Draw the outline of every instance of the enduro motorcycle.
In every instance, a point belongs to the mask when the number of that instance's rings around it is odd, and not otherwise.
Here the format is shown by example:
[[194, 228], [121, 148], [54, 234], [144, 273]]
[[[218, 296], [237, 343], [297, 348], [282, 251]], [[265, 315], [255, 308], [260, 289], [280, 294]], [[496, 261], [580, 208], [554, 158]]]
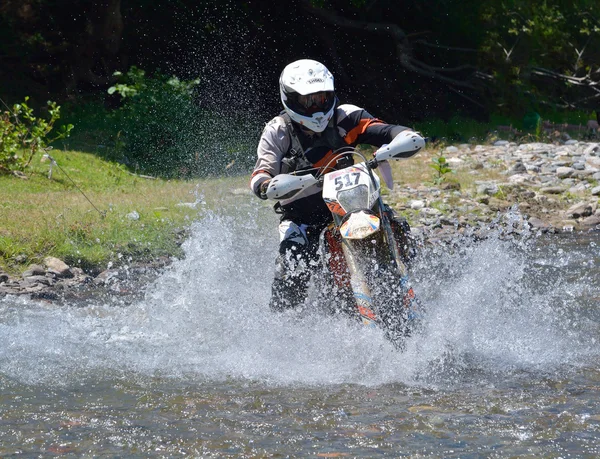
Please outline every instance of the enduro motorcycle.
[[[402, 347], [403, 341], [415, 328], [420, 314], [420, 306], [409, 280], [407, 267], [410, 249], [410, 229], [406, 223], [395, 218], [391, 209], [383, 202], [379, 176], [373, 172], [379, 166], [386, 184], [392, 188], [391, 170], [388, 161], [419, 150], [425, 145], [424, 139], [418, 133], [406, 131], [395, 137], [391, 143], [378, 149], [374, 157], [369, 160], [357, 150], [347, 147], [336, 151], [332, 160], [321, 168], [295, 173], [278, 175], [271, 180], [266, 192], [267, 198], [274, 200], [288, 199], [313, 186], [322, 187], [322, 196], [333, 216], [333, 222], [322, 232], [320, 241], [321, 256], [329, 286], [326, 290], [342, 300], [335, 301], [336, 309], [355, 317], [366, 326], [380, 327], [388, 338], [398, 347]], [[358, 158], [361, 162], [354, 164], [354, 158]]]

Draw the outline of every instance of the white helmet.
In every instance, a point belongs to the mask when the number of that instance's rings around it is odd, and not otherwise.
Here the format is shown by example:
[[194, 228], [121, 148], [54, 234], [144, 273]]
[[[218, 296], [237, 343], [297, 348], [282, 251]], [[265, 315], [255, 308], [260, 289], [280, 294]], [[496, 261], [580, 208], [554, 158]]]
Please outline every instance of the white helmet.
[[336, 103], [334, 88], [334, 77], [324, 65], [314, 60], [302, 59], [289, 64], [284, 69], [280, 77], [280, 95], [284, 107], [291, 119], [312, 131], [319, 132], [324, 131], [333, 115]]

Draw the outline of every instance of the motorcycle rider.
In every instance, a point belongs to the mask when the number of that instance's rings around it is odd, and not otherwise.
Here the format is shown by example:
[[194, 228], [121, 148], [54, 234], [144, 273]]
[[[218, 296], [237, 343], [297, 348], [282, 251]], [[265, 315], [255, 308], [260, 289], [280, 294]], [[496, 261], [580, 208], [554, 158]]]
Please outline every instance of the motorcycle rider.
[[[266, 199], [266, 192], [270, 179], [281, 173], [297, 172], [327, 165], [334, 155], [334, 151], [342, 147], [366, 144], [378, 147], [390, 143], [400, 132], [410, 129], [404, 126], [388, 124], [374, 117], [362, 108], [349, 104], [340, 104], [335, 92], [333, 75], [322, 63], [308, 59], [301, 59], [291, 63], [284, 68], [279, 79], [280, 95], [284, 110], [267, 124], [262, 133], [257, 150], [258, 159], [252, 174], [250, 185], [254, 193], [261, 199]], [[281, 215], [279, 227], [280, 241], [270, 304], [271, 309], [280, 311], [299, 306], [305, 299], [312, 270], [317, 263], [320, 232], [333, 220], [331, 214], [321, 196], [321, 187], [315, 186], [306, 189], [289, 199], [280, 200], [275, 206], [275, 211]], [[351, 164], [336, 165], [341, 168]], [[413, 156], [412, 152], [405, 157]]]

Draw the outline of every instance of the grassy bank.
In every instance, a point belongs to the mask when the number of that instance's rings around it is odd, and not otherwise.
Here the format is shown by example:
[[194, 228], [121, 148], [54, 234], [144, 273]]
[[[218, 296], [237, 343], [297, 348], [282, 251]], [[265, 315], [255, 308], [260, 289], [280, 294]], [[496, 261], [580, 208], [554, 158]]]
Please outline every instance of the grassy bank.
[[179, 244], [189, 223], [197, 214], [198, 210], [192, 206], [199, 190], [204, 187], [203, 182], [150, 179], [131, 174], [121, 165], [103, 160], [94, 155], [75, 151], [54, 151], [50, 153], [60, 167], [54, 166], [49, 179], [50, 161], [41, 162], [38, 156], [23, 178], [10, 175], [0, 175], [0, 267], [10, 273], [20, 272], [29, 264], [41, 262], [45, 256], [55, 256], [74, 266], [78, 266], [90, 272], [102, 270], [111, 262], [115, 265], [133, 260], [147, 260], [166, 255], [180, 255]]

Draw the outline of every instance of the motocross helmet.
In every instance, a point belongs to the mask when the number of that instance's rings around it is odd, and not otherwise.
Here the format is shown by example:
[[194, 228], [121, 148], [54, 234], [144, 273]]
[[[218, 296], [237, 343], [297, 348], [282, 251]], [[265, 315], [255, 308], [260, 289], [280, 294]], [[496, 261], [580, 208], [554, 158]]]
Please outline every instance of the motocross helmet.
[[324, 65], [316, 61], [308, 59], [302, 59], [291, 63], [286, 66], [280, 76], [280, 96], [285, 110], [292, 120], [316, 133], [324, 131], [333, 115], [337, 99], [334, 90], [334, 77]]

